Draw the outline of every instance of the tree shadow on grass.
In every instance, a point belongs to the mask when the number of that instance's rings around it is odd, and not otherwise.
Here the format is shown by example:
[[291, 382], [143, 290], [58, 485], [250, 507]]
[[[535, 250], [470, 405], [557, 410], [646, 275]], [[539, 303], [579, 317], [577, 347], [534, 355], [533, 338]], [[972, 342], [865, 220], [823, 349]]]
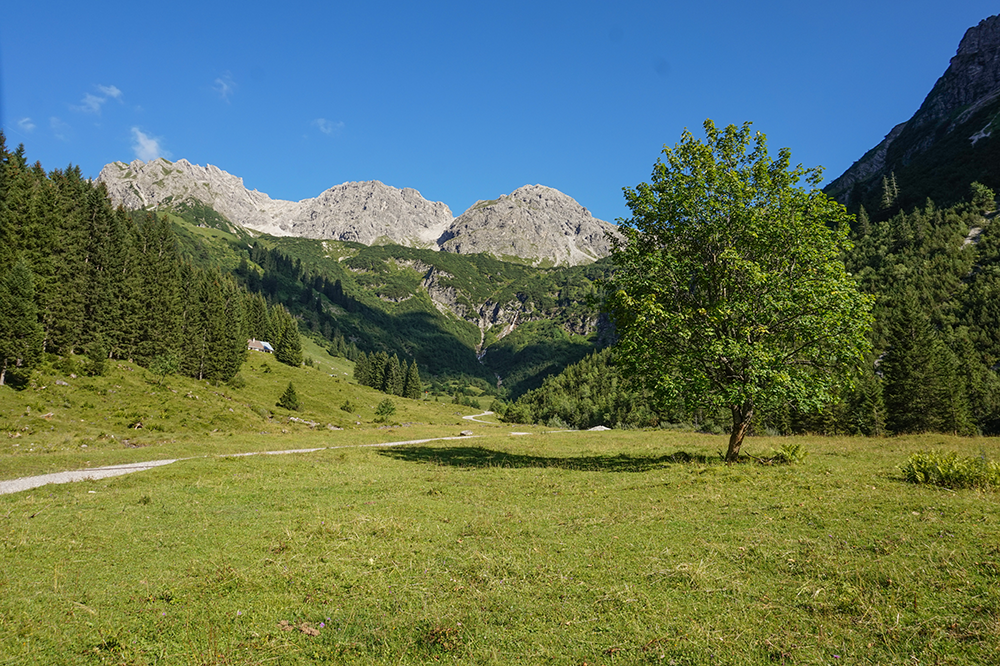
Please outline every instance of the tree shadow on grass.
[[405, 461], [466, 468], [553, 468], [583, 471], [608, 472], [645, 472], [666, 467], [673, 464], [695, 463], [706, 464], [722, 462], [717, 456], [691, 454], [683, 451], [661, 456], [633, 456], [626, 454], [607, 456], [555, 457], [532, 456], [492, 450], [480, 447], [436, 447], [410, 446], [379, 450], [381, 455]]

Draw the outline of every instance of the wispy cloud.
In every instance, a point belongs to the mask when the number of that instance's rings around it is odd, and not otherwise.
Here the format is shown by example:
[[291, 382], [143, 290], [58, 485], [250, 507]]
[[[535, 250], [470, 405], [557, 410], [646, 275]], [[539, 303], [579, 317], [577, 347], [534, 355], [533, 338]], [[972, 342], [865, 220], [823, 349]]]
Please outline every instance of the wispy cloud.
[[132, 146], [135, 156], [144, 161], [154, 160], [161, 157], [170, 158], [170, 153], [162, 148], [161, 143], [161, 138], [151, 136], [142, 131], [137, 127], [131, 127], [132, 139]]
[[23, 132], [29, 133], [33, 131], [36, 126], [30, 117], [26, 117], [19, 120], [17, 124]]
[[332, 135], [339, 134], [341, 130], [345, 127], [345, 123], [338, 121], [336, 122], [330, 121], [324, 118], [318, 118], [312, 121], [312, 125], [317, 127], [321, 132], [327, 135]]
[[66, 140], [66, 134], [70, 127], [67, 123], [63, 122], [60, 118], [53, 116], [49, 119], [50, 128], [55, 138], [61, 140]]
[[231, 96], [235, 91], [237, 86], [230, 73], [227, 71], [214, 80], [213, 88], [216, 92], [223, 100], [228, 102]]
[[80, 104], [71, 107], [73, 110], [88, 113], [99, 114], [102, 106], [107, 99], [90, 93], [86, 93]]
[[109, 98], [120, 99], [122, 95], [122, 91], [115, 86], [106, 86], [98, 85], [97, 87], [99, 91]]
[[75, 111], [87, 113], [100, 114], [103, 104], [110, 98], [116, 99], [121, 101], [122, 91], [113, 85], [109, 86], [97, 85], [96, 87], [102, 95], [97, 95], [90, 93], [85, 94], [80, 104], [70, 107]]

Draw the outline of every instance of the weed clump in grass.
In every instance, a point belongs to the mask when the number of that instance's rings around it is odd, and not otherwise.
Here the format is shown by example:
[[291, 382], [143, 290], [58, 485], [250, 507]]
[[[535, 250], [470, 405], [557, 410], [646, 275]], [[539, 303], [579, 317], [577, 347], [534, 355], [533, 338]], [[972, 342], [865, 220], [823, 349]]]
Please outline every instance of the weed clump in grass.
[[807, 455], [807, 453], [803, 445], [797, 442], [788, 442], [782, 444], [780, 448], [772, 453], [771, 462], [778, 464], [794, 464], [803, 462]]
[[987, 459], [985, 455], [961, 457], [956, 453], [932, 452], [913, 453], [904, 465], [900, 467], [904, 479], [911, 483], [935, 485], [955, 489], [977, 488], [986, 490], [1000, 488], [1000, 463]]

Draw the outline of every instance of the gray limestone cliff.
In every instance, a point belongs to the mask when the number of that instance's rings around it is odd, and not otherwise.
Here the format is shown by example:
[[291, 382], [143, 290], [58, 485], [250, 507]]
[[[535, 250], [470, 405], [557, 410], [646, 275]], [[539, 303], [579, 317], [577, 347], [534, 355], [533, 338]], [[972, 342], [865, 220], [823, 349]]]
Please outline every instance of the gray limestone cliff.
[[296, 202], [272, 199], [266, 194], [245, 188], [243, 180], [211, 165], [202, 168], [183, 159], [173, 163], [161, 158], [150, 161], [116, 162], [105, 166], [98, 179], [105, 184], [113, 202], [131, 209], [174, 209], [195, 203], [209, 206], [231, 224], [271, 235], [352, 241], [369, 245], [389, 243], [461, 253], [489, 253], [497, 257], [543, 266], [588, 264], [609, 254], [610, 246], [606, 233], [617, 231], [615, 226], [595, 218], [574, 199], [554, 189], [538, 185], [526, 186], [492, 201], [480, 201], [456, 219], [444, 203], [427, 201], [414, 188], [397, 189], [377, 181], [351, 182], [331, 187], [317, 197]]
[[465, 254], [487, 252], [501, 259], [515, 257], [529, 260], [536, 265], [576, 265], [590, 263], [608, 255], [611, 248], [606, 233], [616, 233], [617, 228], [613, 225], [595, 218], [582, 206], [573, 199], [557, 190], [539, 185], [525, 185], [511, 193], [489, 201], [479, 201], [458, 217], [441, 238], [440, 243], [442, 250]]
[[181, 160], [172, 163], [161, 158], [147, 162], [136, 160], [129, 164], [117, 162], [105, 166], [98, 179], [105, 184], [113, 201], [131, 209], [151, 209], [168, 208], [192, 201], [209, 206], [233, 224], [271, 235], [343, 240], [371, 244], [386, 242], [419, 247], [431, 247], [452, 221], [451, 211], [444, 203], [427, 201], [416, 190], [395, 188], [376, 181], [346, 183], [332, 187], [316, 197], [296, 202], [272, 199], [266, 194], [246, 188], [241, 179], [211, 165], [203, 167]]

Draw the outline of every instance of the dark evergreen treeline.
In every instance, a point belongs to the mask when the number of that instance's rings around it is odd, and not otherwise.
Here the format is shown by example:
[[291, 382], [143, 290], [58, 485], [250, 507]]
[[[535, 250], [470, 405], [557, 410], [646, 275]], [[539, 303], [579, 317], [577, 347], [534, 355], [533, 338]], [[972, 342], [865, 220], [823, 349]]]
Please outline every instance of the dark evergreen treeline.
[[85, 355], [99, 371], [105, 359], [131, 359], [146, 367], [155, 361], [195, 378], [227, 381], [237, 373], [244, 359], [248, 337], [274, 340], [278, 359], [296, 366], [302, 361], [296, 322], [282, 306], [269, 306], [261, 296], [246, 293], [232, 278], [217, 271], [199, 269], [180, 259], [170, 222], [148, 212], [131, 214], [112, 207], [103, 186], [83, 178], [77, 166], [46, 173], [39, 163], [28, 166], [22, 146], [9, 152], [0, 132], [0, 382], [12, 377], [23, 381], [44, 353], [62, 356]]
[[356, 358], [354, 373], [354, 378], [362, 385], [371, 387], [388, 394], [414, 399], [420, 399], [422, 391], [422, 385], [418, 368], [415, 361], [411, 362], [408, 367], [405, 361], [401, 363], [396, 354], [390, 356], [385, 352], [380, 352], [369, 355], [362, 352]]
[[[974, 183], [968, 201], [943, 210], [930, 202], [909, 212], [899, 211], [874, 221], [860, 208], [852, 234], [855, 246], [846, 262], [865, 290], [878, 298], [872, 335], [874, 353], [853, 388], [818, 413], [801, 413], [785, 405], [772, 405], [759, 409], [753, 425], [758, 434], [820, 433], [878, 435], [915, 432], [1000, 433], [1000, 263], [1000, 226], [993, 224], [994, 193]], [[501, 410], [501, 416], [509, 421], [563, 424], [581, 428], [599, 425], [624, 427], [683, 422], [712, 430], [725, 416], [707, 413], [686, 414], [669, 405], [651, 405], [640, 388], [620, 377], [610, 350], [587, 358]]]
[[[540, 423], [555, 427], [571, 427], [581, 429], [602, 426], [619, 428], [654, 427], [671, 418], [656, 412], [645, 394], [639, 388], [629, 385], [613, 362], [613, 349], [605, 349], [591, 354], [581, 361], [570, 366], [560, 374], [547, 377], [539, 388], [529, 391], [515, 402], [505, 405], [494, 405], [493, 409], [503, 421], [518, 423]], [[673, 413], [675, 420], [680, 420], [682, 415]]]

